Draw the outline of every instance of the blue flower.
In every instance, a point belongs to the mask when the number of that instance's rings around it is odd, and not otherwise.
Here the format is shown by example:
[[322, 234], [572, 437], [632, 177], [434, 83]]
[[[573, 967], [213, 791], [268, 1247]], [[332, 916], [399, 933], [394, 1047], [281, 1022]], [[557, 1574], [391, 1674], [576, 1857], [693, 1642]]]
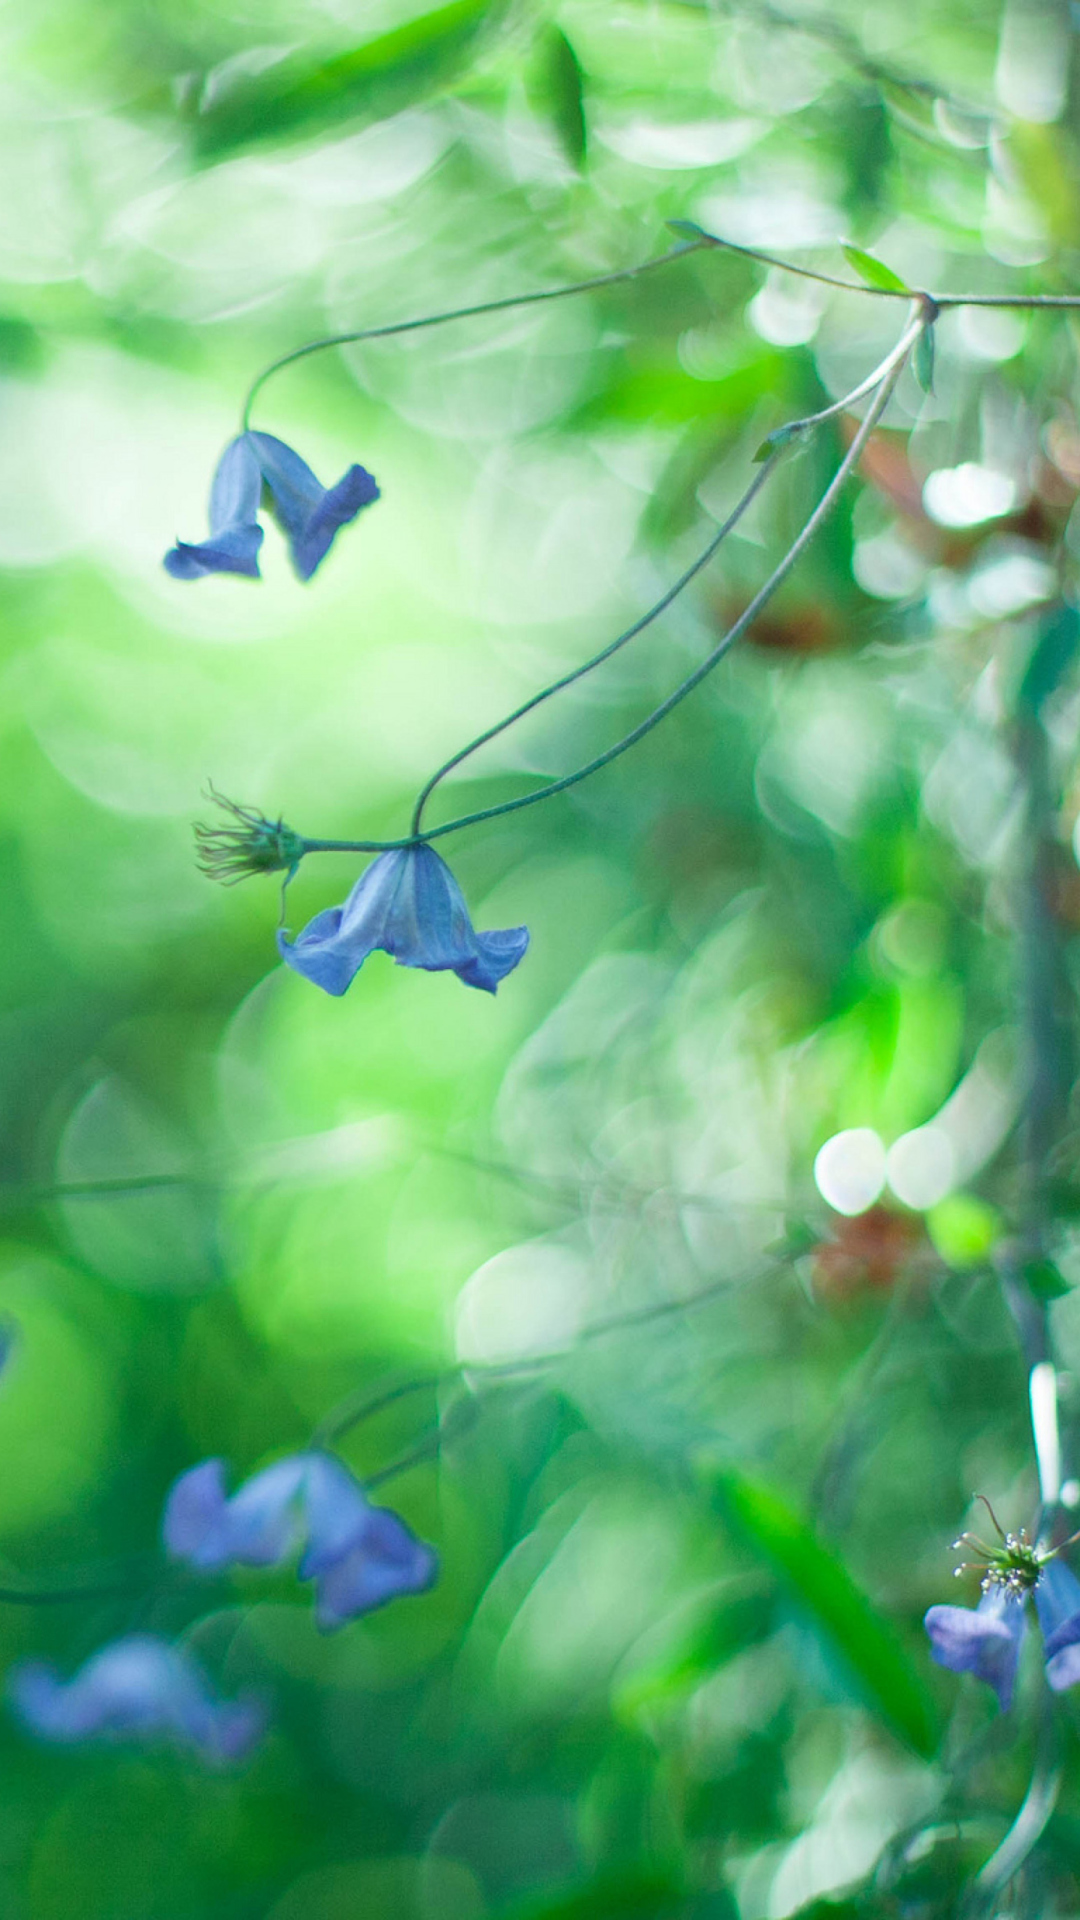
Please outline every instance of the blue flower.
[[287, 537], [294, 566], [301, 580], [308, 580], [326, 554], [337, 530], [380, 496], [378, 485], [365, 468], [354, 464], [335, 486], [325, 490], [305, 462], [287, 445], [271, 435], [248, 430], [228, 445], [215, 472], [210, 499], [210, 538], [199, 544], [177, 543], [164, 558], [165, 569], [175, 578], [189, 580], [219, 571], [259, 577], [258, 554], [264, 536], [256, 518], [263, 499]]
[[172, 1555], [208, 1572], [234, 1564], [253, 1566], [279, 1565], [300, 1547], [299, 1576], [315, 1582], [317, 1624], [328, 1631], [396, 1597], [426, 1590], [436, 1578], [437, 1557], [393, 1512], [372, 1506], [351, 1473], [334, 1457], [315, 1450], [288, 1457], [252, 1477], [230, 1497], [226, 1492], [224, 1462], [210, 1458], [179, 1477], [166, 1502], [163, 1524], [164, 1543]]
[[477, 934], [473, 928], [461, 891], [447, 866], [429, 845], [422, 844], [381, 854], [364, 873], [343, 906], [323, 910], [291, 941], [279, 931], [278, 947], [286, 963], [332, 995], [343, 995], [366, 958], [377, 948], [388, 953], [400, 964], [434, 971], [451, 970], [467, 985], [494, 993], [500, 981], [522, 960], [530, 939], [526, 927]]
[[975, 1610], [946, 1604], [929, 1608], [924, 1623], [931, 1642], [932, 1657], [940, 1665], [959, 1673], [970, 1672], [994, 1687], [1002, 1709], [1007, 1709], [1011, 1701], [1021, 1646], [1026, 1629], [1025, 1601], [1007, 1593], [1002, 1587], [993, 1586], [983, 1593]]
[[[1026, 1595], [991, 1579], [975, 1609], [946, 1605], [931, 1607], [924, 1618], [934, 1661], [955, 1672], [971, 1672], [994, 1688], [1003, 1710], [1010, 1705], [1026, 1624]], [[1054, 1690], [1061, 1691], [1080, 1681], [1080, 1581], [1058, 1560], [1044, 1561], [1031, 1589], [1043, 1637], [1047, 1679]]]
[[243, 1758], [263, 1731], [263, 1715], [255, 1704], [219, 1702], [210, 1693], [202, 1675], [185, 1651], [149, 1633], [119, 1639], [96, 1652], [69, 1682], [61, 1681], [48, 1664], [31, 1660], [14, 1669], [8, 1685], [16, 1711], [27, 1728], [49, 1742], [71, 1744], [96, 1736], [129, 1737], [148, 1742], [164, 1739], [192, 1748], [211, 1763], [219, 1764]]

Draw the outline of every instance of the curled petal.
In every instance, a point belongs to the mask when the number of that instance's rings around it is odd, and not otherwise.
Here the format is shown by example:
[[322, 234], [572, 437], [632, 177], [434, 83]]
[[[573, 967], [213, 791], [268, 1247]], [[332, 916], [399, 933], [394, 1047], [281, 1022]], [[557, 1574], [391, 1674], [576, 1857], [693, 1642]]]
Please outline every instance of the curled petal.
[[390, 954], [400, 965], [435, 971], [452, 970], [465, 984], [494, 993], [500, 981], [521, 961], [530, 940], [526, 927], [483, 933], [474, 931], [461, 891], [445, 863], [430, 846], [422, 844], [380, 855], [365, 872], [343, 906], [320, 912], [292, 942], [279, 932], [278, 947], [286, 963], [333, 995], [344, 994], [362, 963], [377, 948]]
[[262, 1730], [262, 1712], [250, 1702], [217, 1702], [188, 1654], [153, 1635], [132, 1635], [101, 1648], [69, 1682], [63, 1682], [45, 1662], [27, 1662], [13, 1672], [9, 1685], [13, 1703], [24, 1725], [44, 1739], [66, 1745], [97, 1736], [129, 1737], [148, 1742], [165, 1738], [191, 1747], [213, 1764], [238, 1759], [250, 1749]]
[[287, 536], [294, 565], [302, 581], [309, 579], [325, 556], [338, 529], [356, 517], [360, 510], [378, 499], [380, 490], [372, 475], [359, 465], [353, 465], [335, 486], [325, 490], [305, 462], [289, 446], [272, 435], [253, 431], [248, 434], [275, 516]]
[[200, 544], [177, 542], [163, 560], [167, 571], [176, 579], [195, 579], [214, 572], [229, 572], [258, 578], [258, 554], [264, 535], [256, 520], [261, 495], [262, 475], [248, 435], [242, 435], [230, 443], [221, 458], [212, 483], [210, 503], [210, 537]]
[[981, 1597], [977, 1609], [946, 1605], [931, 1607], [925, 1617], [925, 1627], [930, 1638], [932, 1655], [937, 1663], [956, 1672], [970, 1672], [994, 1687], [1003, 1710], [1009, 1708], [1026, 1624], [1024, 1602], [1009, 1596], [1001, 1588], [993, 1587]]

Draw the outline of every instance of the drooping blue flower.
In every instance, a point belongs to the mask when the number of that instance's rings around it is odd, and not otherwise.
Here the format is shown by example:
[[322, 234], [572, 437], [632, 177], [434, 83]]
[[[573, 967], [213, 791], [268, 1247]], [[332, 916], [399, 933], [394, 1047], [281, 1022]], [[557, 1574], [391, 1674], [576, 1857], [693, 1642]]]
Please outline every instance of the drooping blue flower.
[[354, 464], [336, 485], [325, 490], [305, 462], [290, 447], [272, 435], [249, 430], [228, 444], [211, 483], [209, 539], [196, 545], [178, 541], [165, 557], [165, 569], [175, 578], [189, 580], [219, 571], [259, 577], [258, 554], [264, 534], [256, 519], [263, 500], [288, 538], [290, 555], [300, 579], [308, 581], [327, 552], [338, 529], [379, 497], [379, 488], [370, 472]]
[[151, 1634], [136, 1634], [117, 1640], [94, 1654], [71, 1680], [64, 1682], [46, 1662], [26, 1661], [11, 1674], [8, 1689], [14, 1706], [25, 1727], [47, 1741], [69, 1745], [94, 1737], [130, 1738], [149, 1743], [165, 1740], [193, 1749], [213, 1765], [244, 1758], [263, 1730], [263, 1712], [252, 1702], [222, 1702], [215, 1699], [197, 1666], [185, 1651]]
[[253, 1566], [279, 1565], [300, 1547], [299, 1576], [315, 1582], [317, 1624], [328, 1631], [397, 1597], [426, 1590], [436, 1578], [437, 1560], [432, 1549], [418, 1540], [396, 1513], [372, 1506], [357, 1481], [339, 1460], [318, 1450], [292, 1455], [255, 1475], [228, 1497], [222, 1460], [207, 1460], [179, 1477], [167, 1500], [163, 1522], [164, 1544], [173, 1556], [208, 1571], [234, 1564]]
[[1025, 1601], [1008, 1594], [1002, 1587], [993, 1586], [983, 1593], [975, 1610], [953, 1605], [940, 1605], [929, 1608], [924, 1623], [931, 1642], [931, 1654], [937, 1663], [955, 1672], [972, 1673], [993, 1687], [1003, 1710], [1008, 1708], [1012, 1697], [1020, 1651], [1026, 1629]]
[[975, 1609], [946, 1605], [931, 1607], [924, 1618], [934, 1660], [955, 1672], [970, 1672], [994, 1687], [1003, 1710], [1010, 1705], [1026, 1624], [1026, 1598], [1032, 1593], [1043, 1637], [1047, 1680], [1056, 1692], [1080, 1682], [1080, 1580], [1058, 1559], [1046, 1559], [1039, 1564], [1034, 1582], [1025, 1589], [990, 1579]]
[[343, 906], [326, 909], [314, 917], [293, 942], [279, 931], [278, 946], [285, 963], [333, 995], [343, 995], [365, 959], [375, 950], [384, 950], [401, 965], [435, 971], [452, 970], [464, 984], [494, 993], [500, 981], [521, 961], [530, 940], [525, 926], [479, 934], [473, 929], [462, 893], [448, 867], [428, 844], [418, 845], [381, 854], [364, 873]]

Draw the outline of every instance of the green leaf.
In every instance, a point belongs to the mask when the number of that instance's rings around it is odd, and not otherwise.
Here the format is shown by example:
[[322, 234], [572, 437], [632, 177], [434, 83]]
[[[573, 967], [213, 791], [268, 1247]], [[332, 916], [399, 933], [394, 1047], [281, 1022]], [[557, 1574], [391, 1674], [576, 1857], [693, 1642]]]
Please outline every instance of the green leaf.
[[845, 243], [841, 248], [849, 264], [868, 285], [880, 291], [899, 292], [909, 291], [904, 282], [888, 267], [863, 250]]
[[853, 1675], [866, 1702], [880, 1719], [924, 1758], [933, 1755], [937, 1745], [936, 1716], [932, 1700], [894, 1630], [852, 1578], [839, 1558], [818, 1541], [808, 1524], [778, 1494], [738, 1473], [710, 1474], [711, 1490], [722, 1511], [787, 1580], [801, 1604], [831, 1641]]
[[313, 133], [344, 120], [357, 127], [381, 120], [446, 88], [472, 67], [479, 35], [505, 13], [504, 0], [453, 0], [395, 29], [314, 66], [303, 63], [302, 57], [288, 58], [257, 74], [242, 75], [216, 93], [210, 74], [194, 126], [196, 144], [203, 157], [214, 157], [246, 145]]
[[924, 392], [932, 394], [934, 390], [935, 336], [933, 325], [927, 325], [919, 335], [915, 346], [913, 358], [913, 370], [918, 381]]
[[542, 37], [533, 65], [528, 92], [533, 104], [551, 120], [564, 153], [572, 165], [580, 171], [586, 157], [587, 137], [582, 69], [572, 46], [564, 33], [556, 27], [551, 27]]
[[684, 239], [695, 240], [709, 237], [701, 226], [690, 220], [679, 218], [672, 218], [665, 222], [666, 227], [679, 237]]

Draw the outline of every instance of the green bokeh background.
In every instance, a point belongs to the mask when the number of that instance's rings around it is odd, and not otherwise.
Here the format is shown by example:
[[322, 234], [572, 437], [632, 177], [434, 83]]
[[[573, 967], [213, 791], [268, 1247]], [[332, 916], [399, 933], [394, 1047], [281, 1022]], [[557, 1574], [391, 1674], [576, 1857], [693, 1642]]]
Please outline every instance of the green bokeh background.
[[[1012, 1714], [930, 1664], [920, 1616], [952, 1593], [948, 1547], [978, 1487], [1019, 1525], [1036, 1502], [1022, 1361], [988, 1256], [1015, 1223], [1020, 1179], [1017, 878], [1026, 860], [1012, 721], [1025, 669], [1080, 554], [1075, 341], [1069, 318], [965, 311], [940, 321], [934, 395], [907, 374], [861, 478], [744, 647], [638, 750], [553, 802], [441, 842], [480, 927], [530, 926], [530, 954], [493, 999], [375, 956], [339, 1002], [275, 963], [276, 882], [219, 891], [194, 869], [191, 830], [206, 781], [313, 836], [396, 837], [433, 765], [640, 614], [690, 560], [740, 493], [765, 434], [853, 387], [897, 337], [898, 310], [711, 252], [600, 293], [311, 357], [266, 387], [254, 423], [294, 444], [327, 483], [359, 459], [384, 492], [303, 588], [270, 531], [261, 581], [173, 582], [159, 565], [172, 538], [200, 539], [209, 478], [257, 369], [307, 339], [604, 274], [667, 250], [672, 217], [845, 274], [841, 241], [869, 248], [915, 285], [975, 291], [1074, 289], [1080, 192], [1076, 23], [1058, 1], [801, 9], [628, 0], [87, 5], [4, 8], [0, 178], [0, 849], [4, 894], [0, 1305], [20, 1331], [0, 1392], [0, 1548], [5, 1585], [80, 1597], [0, 1608], [0, 1664], [43, 1653], [68, 1674], [107, 1639], [137, 1629], [183, 1639], [224, 1694], [256, 1690], [272, 1705], [270, 1733], [246, 1766], [214, 1775], [181, 1753], [39, 1747], [8, 1718], [0, 1735], [0, 1908], [5, 1920], [783, 1920], [790, 1913], [945, 1916], [1013, 1819], [1033, 1766], [1035, 1655]], [[290, 1571], [199, 1585], [162, 1573], [156, 1541], [164, 1491], [185, 1466], [220, 1453], [238, 1477], [306, 1441], [337, 1402], [419, 1382], [342, 1443], [361, 1477], [409, 1459], [384, 1494], [442, 1555], [437, 1588], [322, 1639]], [[786, 462], [714, 567], [617, 661], [487, 749], [439, 793], [431, 820], [497, 803], [602, 751], [695, 666], [797, 532], [845, 445], [835, 423]], [[889, 1147], [966, 1087], [956, 1168], [932, 1202], [843, 1217], [814, 1186], [814, 1155], [837, 1131], [872, 1128]], [[1067, 665], [1044, 702], [1055, 860], [1048, 941], [1066, 980], [1076, 971], [1076, 694]], [[1008, 1911], [1076, 1912], [1080, 1789], [1067, 1702], [1064, 1790]], [[1065, 1087], [1053, 1145], [1054, 1332], [1064, 1367], [1080, 1367], [1075, 1154]], [[345, 897], [362, 863], [345, 855], [309, 859], [287, 893], [288, 926]], [[996, 510], [972, 515], [971, 465], [1000, 488]], [[944, 473], [962, 505], [931, 512], [922, 483]]]

